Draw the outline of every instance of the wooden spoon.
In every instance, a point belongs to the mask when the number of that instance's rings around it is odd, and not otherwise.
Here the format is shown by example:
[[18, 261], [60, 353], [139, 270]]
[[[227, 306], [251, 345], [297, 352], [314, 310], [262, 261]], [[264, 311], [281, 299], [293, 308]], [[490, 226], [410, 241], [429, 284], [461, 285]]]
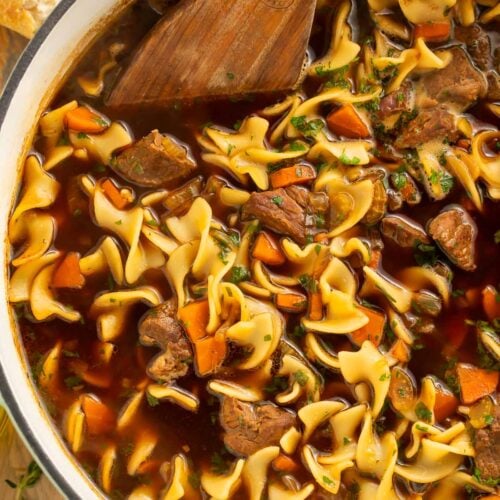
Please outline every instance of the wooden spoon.
[[265, 92], [290, 90], [300, 82], [317, 0], [181, 0], [178, 4], [170, 8], [137, 49], [131, 61], [112, 91], [107, 103], [111, 108], [138, 107], [166, 107], [174, 101], [185, 101], [201, 98], [218, 98]]

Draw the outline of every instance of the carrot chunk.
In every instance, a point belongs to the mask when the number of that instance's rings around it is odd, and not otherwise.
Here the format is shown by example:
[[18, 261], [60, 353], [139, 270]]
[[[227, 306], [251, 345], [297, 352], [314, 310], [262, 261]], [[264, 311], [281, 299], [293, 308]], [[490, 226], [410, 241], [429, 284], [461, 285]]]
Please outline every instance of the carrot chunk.
[[214, 336], [205, 338], [197, 341], [195, 344], [195, 358], [197, 373], [201, 376], [205, 376], [214, 372], [220, 367], [226, 356], [227, 352], [227, 346], [224, 334], [222, 333], [216, 333]]
[[178, 315], [191, 341], [195, 343], [207, 336], [206, 328], [209, 321], [209, 307], [208, 300], [204, 300], [194, 301], [179, 309]]
[[488, 395], [495, 391], [498, 384], [499, 376], [499, 372], [482, 369], [470, 364], [462, 363], [458, 363], [456, 370], [460, 388], [462, 401], [466, 404], [471, 404], [483, 397]]
[[71, 130], [84, 133], [101, 133], [109, 127], [109, 123], [96, 113], [93, 112], [86, 107], [81, 106], [65, 114], [65, 118], [66, 126]]
[[459, 402], [457, 398], [451, 392], [440, 386], [436, 388], [436, 397], [434, 407], [434, 413], [436, 421], [439, 422], [449, 417], [454, 414], [458, 406]]
[[125, 209], [129, 202], [122, 195], [117, 187], [110, 179], [106, 179], [101, 185], [103, 191], [107, 197], [113, 204], [117, 208], [121, 210]]
[[104, 434], [113, 430], [116, 422], [116, 415], [110, 408], [95, 398], [89, 395], [85, 395], [82, 399], [82, 408], [85, 415], [85, 419], [88, 431], [90, 434], [95, 435]]
[[492, 321], [497, 318], [500, 318], [500, 295], [493, 286], [488, 286], [483, 289], [482, 294], [482, 302], [484, 311], [490, 321]]
[[62, 288], [81, 289], [85, 284], [85, 278], [81, 272], [79, 267], [80, 255], [76, 252], [69, 252], [60, 264], [56, 269], [52, 277], [51, 286], [54, 288]]
[[388, 353], [399, 361], [405, 363], [409, 361], [410, 357], [410, 349], [406, 343], [402, 339], [397, 339], [391, 347]]
[[386, 320], [384, 314], [380, 312], [367, 307], [361, 306], [356, 306], [367, 316], [369, 320], [367, 324], [359, 329], [351, 333], [350, 336], [354, 343], [359, 346], [366, 340], [370, 340], [377, 347], [381, 342], [383, 337], [384, 328]]
[[261, 231], [257, 237], [252, 252], [252, 257], [259, 260], [268, 265], [281, 265], [285, 263], [286, 259], [274, 237], [269, 234], [269, 233]]
[[275, 470], [279, 472], [287, 472], [291, 473], [296, 471], [300, 469], [300, 466], [291, 458], [283, 454], [279, 454], [272, 462], [272, 465]]
[[458, 312], [451, 316], [447, 317], [443, 323], [442, 330], [444, 335], [448, 341], [448, 346], [445, 347], [447, 353], [460, 348], [467, 336], [469, 329], [469, 327], [466, 322], [466, 315], [462, 312]]
[[270, 176], [270, 181], [273, 189], [282, 188], [293, 185], [304, 184], [316, 178], [316, 171], [311, 165], [293, 165], [291, 166], [282, 168], [274, 172]]
[[323, 306], [321, 294], [320, 292], [312, 292], [309, 294], [309, 298], [308, 305], [309, 305], [308, 312], [308, 316], [310, 320], [315, 321], [320, 321], [323, 317]]
[[441, 22], [429, 22], [415, 25], [414, 35], [415, 39], [422, 38], [426, 41], [433, 42], [438, 42], [447, 40], [449, 38], [451, 26], [449, 21], [445, 21]]
[[314, 242], [327, 245], [329, 242], [328, 235], [329, 234], [325, 232], [321, 232], [314, 235]]
[[290, 293], [280, 293], [275, 295], [275, 303], [277, 308], [287, 312], [294, 313], [299, 313], [304, 311], [306, 307], [307, 303], [306, 297], [302, 294]]
[[327, 118], [327, 124], [331, 131], [338, 135], [355, 139], [366, 138], [371, 135], [367, 126], [351, 104], [346, 104], [331, 112], [330, 113]]

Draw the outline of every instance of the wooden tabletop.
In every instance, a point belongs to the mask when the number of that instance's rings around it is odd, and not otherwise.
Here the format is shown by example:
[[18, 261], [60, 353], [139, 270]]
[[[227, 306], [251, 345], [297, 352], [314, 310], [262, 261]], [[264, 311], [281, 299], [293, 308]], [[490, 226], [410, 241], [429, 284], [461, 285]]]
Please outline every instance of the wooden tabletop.
[[[25, 473], [32, 460], [31, 456], [19, 436], [17, 436], [4, 411], [0, 407], [0, 500], [16, 500], [20, 497], [19, 492], [11, 486], [18, 484], [21, 477]], [[7, 81], [8, 77], [27, 42], [24, 38], [0, 26], [0, 94]], [[45, 476], [43, 476], [30, 488], [23, 490], [22, 497], [27, 500], [58, 500], [63, 498]]]

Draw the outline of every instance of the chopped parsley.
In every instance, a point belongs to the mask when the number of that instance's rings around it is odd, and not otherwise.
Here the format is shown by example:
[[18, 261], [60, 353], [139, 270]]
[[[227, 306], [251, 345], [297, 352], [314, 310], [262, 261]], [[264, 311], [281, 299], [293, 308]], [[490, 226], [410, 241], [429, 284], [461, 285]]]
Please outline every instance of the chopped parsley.
[[316, 119], [308, 121], [305, 116], [300, 116], [296, 117], [292, 117], [291, 124], [298, 130], [306, 137], [313, 138], [324, 128], [325, 124], [322, 119]]
[[382, 374], [379, 378], [379, 381], [385, 381], [390, 379], [391, 377], [390, 373], [386, 373]]
[[306, 274], [302, 274], [304, 275], [300, 275], [298, 279], [300, 284], [305, 290], [313, 293], [317, 291], [317, 283], [315, 279], [310, 275]]
[[148, 405], [152, 407], [159, 405], [159, 401], [158, 398], [157, 398], [148, 392], [146, 392], [146, 397]]
[[238, 284], [243, 281], [248, 281], [250, 278], [250, 273], [249, 271], [246, 267], [242, 266], [235, 266], [231, 268], [229, 275], [229, 281], [235, 284]]
[[302, 143], [297, 141], [293, 141], [289, 146], [290, 151], [304, 151], [308, 148]]
[[307, 374], [300, 370], [293, 374], [294, 380], [302, 387], [304, 387], [306, 385], [309, 378]]
[[283, 197], [279, 196], [273, 196], [271, 199], [272, 202], [277, 206], [281, 206], [283, 203]]
[[264, 336], [264, 341], [268, 342], [272, 340], [272, 336], [269, 334], [268, 334]]
[[393, 183], [396, 188], [396, 189], [401, 190], [405, 187], [407, 183], [407, 179], [405, 173], [401, 172], [396, 172], [392, 174], [392, 179]]
[[77, 138], [80, 139], [89, 139], [89, 137], [86, 133], [82, 132], [80, 132], [77, 134]]
[[360, 158], [356, 157], [349, 158], [345, 153], [345, 149], [340, 156], [338, 158], [343, 164], [348, 165], [356, 165], [360, 164]]
[[426, 422], [430, 422], [432, 418], [432, 413], [429, 409], [423, 402], [419, 402], [416, 406], [415, 409], [415, 413], [420, 420], [422, 420]]
[[234, 80], [235, 78], [235, 77], [234, 73], [230, 72], [227, 72], [226, 75], [229, 80]]
[[79, 387], [83, 385], [83, 381], [80, 377], [76, 375], [65, 377], [64, 382], [66, 386], [66, 387], [71, 388], [71, 389]]

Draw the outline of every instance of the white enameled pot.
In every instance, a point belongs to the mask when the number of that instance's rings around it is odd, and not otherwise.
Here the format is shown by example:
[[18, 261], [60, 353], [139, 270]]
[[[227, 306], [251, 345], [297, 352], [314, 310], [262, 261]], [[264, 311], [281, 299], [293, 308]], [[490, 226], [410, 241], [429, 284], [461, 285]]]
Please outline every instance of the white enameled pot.
[[16, 327], [7, 300], [8, 274], [7, 269], [10, 250], [7, 239], [7, 225], [9, 214], [18, 190], [21, 169], [35, 131], [38, 119], [69, 71], [88, 46], [130, 0], [62, 0], [25, 51], [12, 75], [0, 100], [0, 232], [1, 238], [0, 267], [3, 271], [0, 287], [0, 388], [3, 401], [15, 425], [40, 465], [65, 497], [72, 499], [86, 499], [103, 498], [102, 494], [80, 467], [67, 448], [38, 397]]

